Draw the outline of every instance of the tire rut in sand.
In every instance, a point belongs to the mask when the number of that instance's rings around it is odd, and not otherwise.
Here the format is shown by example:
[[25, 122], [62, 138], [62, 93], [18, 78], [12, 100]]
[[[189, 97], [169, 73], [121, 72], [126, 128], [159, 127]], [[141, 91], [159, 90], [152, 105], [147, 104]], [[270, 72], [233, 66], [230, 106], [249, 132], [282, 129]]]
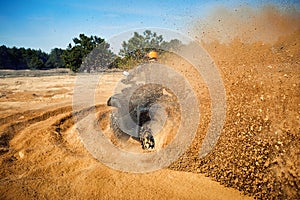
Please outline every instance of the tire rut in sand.
[[[103, 115], [107, 116], [110, 111], [110, 108], [108, 108], [104, 105], [98, 105], [90, 107], [75, 112], [71, 112], [55, 121], [49, 128], [50, 138], [49, 137], [50, 142], [56, 146], [72, 155], [76, 155], [78, 156], [82, 154], [82, 147], [83, 147], [76, 128], [76, 123], [80, 121], [86, 117], [91, 114], [95, 114], [98, 116], [95, 120], [99, 121], [103, 120]], [[90, 122], [93, 123], [95, 122]], [[108, 123], [106, 126], [107, 127]]]
[[[22, 113], [19, 113], [0, 119], [1, 124], [2, 124], [6, 122], [9, 124], [5, 124], [2, 132], [0, 136], [0, 155], [7, 153], [9, 151], [10, 147], [9, 143], [17, 133], [31, 125], [38, 122], [44, 121], [50, 118], [51, 117], [56, 116], [59, 114], [69, 112], [73, 109], [70, 105], [65, 107], [61, 107], [57, 109], [46, 111], [33, 111], [38, 113], [36, 117], [31, 117], [31, 113], [27, 111]], [[13, 119], [20, 119], [20, 116], [24, 116], [24, 119], [19, 120], [21, 121], [14, 122], [10, 124], [9, 123], [11, 121], [17, 121]]]

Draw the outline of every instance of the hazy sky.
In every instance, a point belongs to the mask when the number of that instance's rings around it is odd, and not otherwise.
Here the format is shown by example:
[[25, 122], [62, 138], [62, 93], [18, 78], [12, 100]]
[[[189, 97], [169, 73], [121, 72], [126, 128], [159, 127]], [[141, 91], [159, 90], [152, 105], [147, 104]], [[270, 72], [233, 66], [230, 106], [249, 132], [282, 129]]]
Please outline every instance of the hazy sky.
[[[250, 1], [243, 1], [233, 0], [229, 1], [191, 0], [182, 1], [170, 0], [150, 0], [146, 1], [142, 0], [134, 1], [127, 0], [123, 1], [115, 1], [87, 0], [83, 1], [75, 0], [22, 0], [18, 1], [14, 0], [2, 0], [0, 4], [0, 45], [13, 46], [39, 49], [48, 52], [55, 47], [66, 48], [68, 43], [72, 42], [72, 38], [76, 37], [81, 33], [88, 35], [95, 35], [107, 39], [124, 31], [137, 28], [152, 27], [166, 28], [186, 33], [186, 28], [190, 22], [197, 18], [205, 16], [214, 6], [223, 5], [230, 7], [237, 7], [243, 5], [257, 6], [261, 5], [263, 1], [254, 0]], [[276, 1], [282, 3], [291, 1]], [[274, 3], [275, 1], [268, 1]]]

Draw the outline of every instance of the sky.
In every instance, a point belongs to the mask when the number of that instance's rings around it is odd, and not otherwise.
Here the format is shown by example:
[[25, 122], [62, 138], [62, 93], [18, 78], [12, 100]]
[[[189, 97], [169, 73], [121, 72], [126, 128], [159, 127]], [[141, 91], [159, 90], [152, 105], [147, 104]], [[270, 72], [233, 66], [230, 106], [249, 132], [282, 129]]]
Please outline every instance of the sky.
[[[0, 5], [0, 45], [21, 47], [39, 49], [49, 53], [55, 47], [62, 48], [66, 48], [68, 44], [72, 42], [72, 38], [77, 37], [81, 33], [88, 35], [95, 35], [107, 40], [112, 37], [126, 31], [151, 27], [163, 28], [178, 31], [186, 34], [189, 23], [198, 18], [204, 17], [214, 7], [220, 5], [224, 5], [228, 7], [235, 7], [243, 5], [258, 6], [267, 1], [249, 0], [250, 1], [226, 0], [219, 0], [215, 1], [207, 0], [186, 0], [182, 1], [174, 0], [142, 0], [134, 1], [128, 0], [120, 1], [84, 0], [86, 1], [73, 0], [1, 0]], [[283, 3], [292, 1], [274, 1], [267, 2], [276, 3]], [[299, 2], [296, 0], [292, 3]]]

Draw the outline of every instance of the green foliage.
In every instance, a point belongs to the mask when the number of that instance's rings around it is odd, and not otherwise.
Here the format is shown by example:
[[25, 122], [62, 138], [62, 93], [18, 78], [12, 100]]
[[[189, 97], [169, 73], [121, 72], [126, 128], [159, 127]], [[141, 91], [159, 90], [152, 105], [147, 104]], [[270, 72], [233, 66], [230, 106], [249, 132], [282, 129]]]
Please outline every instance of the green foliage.
[[62, 58], [67, 68], [69, 68], [73, 71], [76, 72], [79, 68], [82, 62], [83, 56], [84, 56], [82, 52], [80, 47], [76, 46], [74, 47], [73, 47], [66, 49], [64, 53], [62, 54]]
[[134, 35], [127, 42], [123, 41], [122, 45], [122, 49], [121, 49], [119, 54], [124, 57], [131, 57], [138, 60], [144, 58], [145, 55], [151, 50], [159, 50], [162, 43], [163, 43], [163, 39], [162, 35], [157, 35], [157, 33], [153, 33], [149, 30], [145, 30], [141, 36], [138, 32], [134, 32]]
[[35, 56], [31, 58], [29, 63], [28, 64], [28, 68], [31, 69], [43, 69], [44, 65], [44, 64], [43, 60], [36, 56]]
[[29, 52], [31, 53], [31, 57], [27, 60], [29, 60], [28, 67], [30, 69], [43, 69], [45, 68], [45, 64], [48, 58], [48, 55], [40, 50], [31, 50], [30, 48]]
[[142, 62], [145, 62], [145, 58], [146, 54], [150, 52], [151, 50], [155, 50], [161, 54], [165, 52], [166, 51], [172, 51], [176, 50], [182, 46], [183, 45], [181, 41], [177, 39], [174, 39], [168, 42], [164, 40], [163, 36], [151, 31], [152, 30], [145, 30], [142, 35], [136, 32], [135, 31], [133, 37], [132, 37], [126, 42], [125, 40], [122, 44], [122, 48], [119, 53], [119, 55], [123, 57], [122, 58], [119, 62], [119, 68], [128, 69], [132, 68]]
[[40, 50], [35, 50], [28, 48], [29, 49], [21, 48], [12, 47], [14, 48], [8, 48], [5, 46], [1, 46], [0, 49], [0, 69], [43, 69], [45, 68], [45, 64], [48, 58], [48, 55]]
[[108, 68], [116, 67], [117, 66], [113, 66], [115, 55], [111, 50], [109, 50], [110, 45], [105, 42], [101, 42], [103, 43], [97, 45], [85, 58], [82, 63], [80, 70], [81, 71], [91, 72], [94, 71], [101, 71]]
[[91, 36], [89, 37], [81, 33], [78, 38], [73, 38], [73, 44], [69, 44], [66, 50], [55, 48], [51, 50], [50, 54], [37, 50], [13, 47], [12, 49], [5, 46], [0, 46], [0, 69], [42, 69], [61, 68], [65, 67], [69, 68], [75, 72], [84, 71], [88, 72], [99, 71], [109, 68], [113, 68], [130, 69], [142, 62], [146, 61], [145, 55], [151, 50], [156, 50], [161, 54], [165, 51], [172, 51], [176, 50], [182, 46], [181, 41], [174, 39], [168, 42], [164, 40], [163, 36], [149, 30], [145, 30], [142, 34], [135, 32], [133, 36], [129, 40], [122, 43], [122, 48], [119, 53], [120, 57], [117, 56], [109, 50], [110, 45], [101, 38], [96, 36]]
[[180, 46], [181, 48], [182, 46], [183, 45], [181, 41], [177, 39], [173, 39], [168, 42], [164, 42], [166, 41], [162, 42], [162, 43], [160, 47], [161, 48], [165, 51], [174, 51], [179, 50]]
[[56, 68], [64, 68], [65, 66], [64, 62], [62, 58], [62, 53], [63, 55], [64, 50], [59, 48], [56, 48], [52, 49], [48, 59], [46, 63], [45, 62], [45, 66], [47, 69]]
[[114, 61], [110, 67], [111, 68], [118, 68], [124, 70], [128, 70], [141, 63], [141, 60], [138, 60], [132, 57], [126, 57], [120, 58], [122, 57], [117, 57]]
[[12, 56], [9, 51], [7, 47], [3, 45], [3, 46], [0, 47], [0, 69], [13, 69], [14, 65], [14, 59], [13, 61]]
[[[109, 64], [109, 60], [115, 55], [109, 50], [109, 44], [105, 43], [103, 39], [96, 36], [92, 36], [88, 37], [83, 34], [79, 34], [79, 38], [73, 38], [74, 46], [71, 44], [69, 44], [67, 49], [64, 52], [62, 56], [63, 59], [67, 68], [69, 68], [75, 72], [81, 71], [85, 71], [89, 72], [96, 69], [105, 67]], [[90, 52], [93, 55], [89, 55]], [[81, 64], [83, 64], [82, 66], [81, 68]]]

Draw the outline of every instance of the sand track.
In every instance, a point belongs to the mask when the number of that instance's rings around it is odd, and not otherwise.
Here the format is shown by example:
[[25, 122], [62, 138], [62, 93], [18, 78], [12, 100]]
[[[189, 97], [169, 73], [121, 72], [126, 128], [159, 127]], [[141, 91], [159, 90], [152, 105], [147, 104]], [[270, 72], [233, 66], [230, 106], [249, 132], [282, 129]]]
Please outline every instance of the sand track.
[[[72, 109], [72, 96], [76, 76], [30, 77], [9, 78], [1, 79], [0, 94], [0, 199], [155, 199], [249, 199], [239, 192], [261, 199], [300, 199], [300, 193], [300, 137], [300, 50], [300, 26], [296, 26], [297, 30], [284, 32], [275, 44], [262, 41], [247, 42], [241, 37], [225, 43], [218, 42], [217, 38], [210, 43], [203, 44], [218, 67], [226, 89], [227, 112], [226, 121], [220, 138], [215, 148], [207, 157], [200, 159], [198, 154], [211, 117], [211, 108], [208, 90], [200, 76], [185, 62], [168, 54], [163, 61], [188, 79], [200, 102], [201, 118], [195, 139], [185, 153], [167, 169], [145, 174], [133, 174], [116, 171], [107, 167], [94, 158], [84, 147], [78, 135]], [[96, 108], [85, 108], [77, 112], [77, 119], [85, 119], [92, 111], [97, 114], [97, 123], [109, 135], [110, 109], [104, 105], [115, 89], [115, 85], [122, 77], [121, 73], [113, 73], [102, 76], [95, 95], [97, 104]], [[289, 26], [295, 26], [289, 20], [285, 19]], [[268, 29], [266, 35], [272, 35], [272, 30]], [[277, 16], [272, 12], [272, 19]], [[278, 20], [272, 20], [267, 23], [276, 22]]]
[[1, 199], [21, 199], [44, 198], [57, 199], [94, 198], [109, 199], [113, 198], [132, 199], [158, 198], [163, 199], [222, 199], [227, 198], [246, 199], [239, 192], [222, 186], [201, 175], [197, 175], [184, 172], [178, 172], [165, 169], [153, 173], [141, 174], [130, 174], [112, 170], [108, 168], [92, 157], [86, 150], [81, 142], [76, 129], [74, 117], [79, 120], [96, 111], [99, 122], [103, 127], [109, 128], [109, 123], [111, 108], [103, 105], [84, 109], [75, 113], [72, 112], [72, 107], [65, 105], [54, 109], [50, 106], [42, 109], [20, 112], [1, 118], [1, 144], [0, 195]]

